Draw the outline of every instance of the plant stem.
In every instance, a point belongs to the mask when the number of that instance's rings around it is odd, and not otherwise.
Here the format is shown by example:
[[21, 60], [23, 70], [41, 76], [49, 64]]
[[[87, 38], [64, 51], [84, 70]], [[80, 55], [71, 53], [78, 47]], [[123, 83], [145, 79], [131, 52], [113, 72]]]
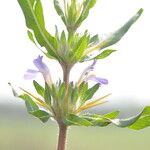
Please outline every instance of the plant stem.
[[67, 131], [67, 126], [63, 124], [59, 125], [59, 132], [58, 145], [57, 150], [65, 150], [66, 143]]
[[66, 85], [70, 84], [69, 83], [69, 78], [71, 67], [72, 66], [64, 65], [63, 65], [62, 69], [63, 67], [63, 80]]
[[[67, 137], [67, 127], [64, 123], [62, 118], [61, 117], [57, 120], [59, 127], [59, 132], [58, 143], [57, 150], [65, 150]], [[70, 71], [72, 67], [72, 65], [68, 65], [63, 63], [61, 64], [63, 71], [63, 80], [66, 85], [66, 93], [68, 92], [69, 80]], [[67, 104], [67, 108], [68, 110], [68, 106]], [[67, 103], [67, 98], [66, 101]], [[64, 102], [65, 104], [65, 101]]]

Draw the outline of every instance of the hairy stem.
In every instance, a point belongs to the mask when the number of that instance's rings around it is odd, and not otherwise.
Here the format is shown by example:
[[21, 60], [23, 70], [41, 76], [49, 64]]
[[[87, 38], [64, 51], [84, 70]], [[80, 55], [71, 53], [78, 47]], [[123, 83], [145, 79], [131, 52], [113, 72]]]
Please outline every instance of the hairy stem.
[[59, 131], [58, 144], [57, 150], [65, 150], [66, 143], [67, 131], [67, 126], [63, 124], [59, 124]]
[[71, 67], [72, 66], [66, 65], [61, 66], [63, 67], [63, 80], [66, 85], [70, 84], [69, 83], [69, 78]]
[[[62, 118], [60, 117], [57, 121], [59, 126], [59, 130], [58, 145], [57, 150], [65, 150], [67, 137], [67, 127], [64, 123]], [[66, 93], [68, 93], [69, 79], [70, 71], [72, 67], [71, 65], [63, 64], [61, 64], [63, 71], [63, 80], [66, 85]], [[65, 102], [64, 100], [64, 107], [65, 105], [64, 110], [66, 106], [67, 110], [68, 108], [68, 104], [67, 106], [68, 102], [67, 104], [67, 97]]]

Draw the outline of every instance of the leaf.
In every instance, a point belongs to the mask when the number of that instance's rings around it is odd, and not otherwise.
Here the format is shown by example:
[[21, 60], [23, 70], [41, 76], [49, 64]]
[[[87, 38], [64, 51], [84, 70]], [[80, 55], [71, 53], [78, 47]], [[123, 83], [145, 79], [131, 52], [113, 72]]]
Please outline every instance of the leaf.
[[[32, 97], [33, 99], [32, 100], [37, 104], [47, 109], [49, 109], [49, 108], [46, 104], [46, 103], [42, 101], [44, 100], [42, 100], [31, 93], [26, 90], [22, 88], [19, 88], [28, 95]], [[19, 96], [19, 97], [23, 99], [22, 96], [23, 95]]]
[[138, 116], [134, 116], [130, 118], [124, 119], [116, 119], [110, 120], [113, 124], [119, 127], [126, 127], [132, 125], [138, 118], [139, 120], [140, 115], [136, 115]]
[[79, 116], [73, 114], [69, 114], [71, 115], [68, 115], [67, 119], [65, 123], [66, 123], [66, 125], [70, 126], [71, 125], [84, 126], [92, 126], [93, 124], [87, 120]]
[[79, 93], [80, 97], [83, 97], [85, 93], [88, 89], [88, 83], [84, 81], [80, 84], [79, 89]]
[[21, 97], [21, 98], [25, 100], [25, 102], [27, 109], [28, 113], [32, 114], [34, 112], [38, 110], [39, 110], [38, 106], [32, 99], [29, 95], [25, 94]]
[[115, 119], [110, 121], [115, 125], [119, 127], [128, 127], [132, 129], [138, 130], [144, 128], [148, 126], [150, 126], [150, 120], [149, 122], [150, 114], [150, 106], [148, 106], [144, 108], [144, 110], [137, 115], [134, 116], [126, 119]]
[[30, 96], [26, 94], [22, 95], [19, 97], [25, 100], [25, 102], [27, 109], [28, 113], [40, 119], [43, 123], [47, 121], [48, 121], [49, 117], [50, 119], [50, 114], [44, 111], [39, 109], [38, 105], [34, 102]]
[[30, 40], [35, 44], [36, 44], [35, 40], [34, 39], [33, 33], [32, 32], [28, 30], [27, 33]]
[[67, 16], [68, 14], [67, 19], [67, 24], [68, 22], [67, 26], [72, 26], [73, 27], [74, 26], [78, 15], [76, 14], [78, 14], [76, 4], [77, 1], [75, 0], [71, 0], [71, 3], [69, 7], [68, 8]]
[[85, 0], [83, 3], [83, 9], [81, 14], [79, 18], [76, 23], [78, 25], [79, 25], [88, 17], [89, 11], [92, 7], [93, 8], [96, 3], [97, 0]]
[[[119, 113], [119, 111], [115, 111], [104, 115], [103, 117], [105, 118], [114, 119], [117, 117], [118, 117]], [[110, 124], [110, 122], [106, 122], [102, 124], [100, 125], [102, 126], [106, 126]]]
[[71, 96], [71, 100], [74, 105], [75, 105], [78, 99], [79, 95], [78, 96], [79, 92], [78, 94], [78, 88], [75, 86], [72, 91]]
[[147, 127], [150, 126], [150, 106], [146, 106], [148, 107], [145, 107], [139, 119], [134, 123], [130, 126], [129, 127], [130, 129], [139, 130]]
[[44, 88], [34, 80], [33, 83], [36, 90], [38, 94], [42, 96], [43, 98], [44, 96]]
[[42, 110], [39, 110], [34, 112], [31, 114], [38, 118], [44, 123], [48, 121], [51, 115], [48, 113]]
[[66, 37], [64, 30], [61, 35], [61, 40], [62, 44], [66, 44], [66, 40], [67, 42]]
[[58, 94], [59, 92], [58, 97], [62, 100], [63, 100], [65, 96], [66, 92], [66, 88], [65, 83], [62, 83], [59, 88], [59, 90]]
[[58, 58], [55, 51], [56, 45], [56, 40], [53, 36], [48, 33], [45, 27], [45, 25], [43, 13], [43, 9], [40, 0], [18, 0], [18, 2], [20, 5], [24, 14], [26, 22], [27, 27], [32, 30], [33, 30], [35, 37], [37, 41], [41, 46], [41, 47], [45, 47], [50, 55], [56, 58]]
[[99, 41], [99, 36], [98, 35], [99, 34], [95, 35], [90, 39], [90, 45], [93, 45], [98, 43]]
[[93, 8], [95, 5], [97, 1], [98, 0], [91, 0], [89, 6], [89, 8]]
[[48, 84], [46, 82], [45, 85], [45, 91], [44, 96], [45, 102], [49, 105], [51, 105], [51, 90]]
[[112, 53], [116, 51], [117, 50], [113, 50], [110, 49], [106, 50], [101, 53], [94, 58], [95, 59], [103, 59], [107, 57], [112, 54]]
[[140, 9], [132, 18], [119, 29], [115, 32], [109, 37], [98, 45], [99, 46], [97, 46], [93, 49], [102, 49], [112, 45], [116, 43], [121, 40], [121, 39], [126, 33], [130, 28], [139, 18], [143, 12], [143, 9]]
[[63, 10], [62, 9], [60, 6], [59, 2], [57, 1], [59, 0], [54, 0], [54, 6], [57, 13], [62, 19], [65, 24], [66, 24], [66, 21]]
[[112, 119], [116, 118], [119, 114], [119, 111], [114, 111], [116, 112], [113, 112], [106, 114], [102, 116], [97, 114], [88, 114], [82, 115], [84, 118], [91, 122], [92, 122], [93, 126], [97, 126], [102, 127], [109, 125], [111, 122], [106, 119], [107, 118]]
[[[74, 125], [81, 126], [81, 124], [84, 126], [99, 126], [101, 127], [106, 126], [112, 123], [113, 124], [118, 127], [125, 128], [123, 127], [128, 127], [130, 129], [139, 130], [147, 127], [150, 126], [150, 106], [146, 106], [143, 111], [136, 115], [132, 117], [124, 119], [116, 119], [116, 118], [119, 114], [119, 112], [117, 111], [106, 114], [102, 116], [97, 114], [89, 114], [75, 115], [71, 114], [67, 119], [66, 123], [68, 124], [66, 125]], [[87, 121], [91, 123], [91, 125], [84, 125], [85, 124], [81, 122], [83, 121], [87, 122]]]
[[84, 51], [87, 47], [88, 45], [88, 40], [86, 35], [82, 36], [78, 43], [77, 44], [77, 45], [73, 51], [73, 55], [72, 59], [74, 59], [74, 58], [78, 60], [79, 59], [81, 58]]
[[83, 97], [82, 96], [82, 101], [81, 99], [82, 103], [83, 103], [92, 98], [93, 96], [99, 88], [100, 86], [101, 85], [97, 84], [95, 85], [86, 91]]

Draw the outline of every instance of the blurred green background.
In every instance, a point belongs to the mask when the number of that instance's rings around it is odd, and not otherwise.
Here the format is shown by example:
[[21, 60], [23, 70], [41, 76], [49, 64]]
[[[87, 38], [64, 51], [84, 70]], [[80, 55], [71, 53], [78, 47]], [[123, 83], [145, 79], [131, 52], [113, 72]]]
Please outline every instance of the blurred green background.
[[[57, 141], [57, 137], [58, 133], [56, 123], [50, 121], [45, 124], [42, 123], [37, 119], [27, 114], [25, 107], [23, 105], [17, 106], [19, 105], [8, 105], [0, 104], [0, 150], [55, 150], [56, 145]], [[109, 126], [105, 128], [83, 127], [70, 127], [68, 134], [68, 150], [140, 150], [144, 149], [145, 150], [149, 150], [150, 144], [150, 127], [143, 130], [137, 131], [126, 129], [117, 128], [113, 126]]]

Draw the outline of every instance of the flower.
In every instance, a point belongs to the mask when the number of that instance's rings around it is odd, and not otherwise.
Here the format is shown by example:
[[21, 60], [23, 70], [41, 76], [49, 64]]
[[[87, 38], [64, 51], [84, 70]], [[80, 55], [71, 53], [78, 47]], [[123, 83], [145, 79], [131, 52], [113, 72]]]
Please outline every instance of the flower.
[[43, 58], [44, 57], [39, 55], [36, 59], [35, 58], [33, 62], [34, 64], [38, 70], [28, 69], [25, 74], [24, 77], [24, 78], [28, 80], [29, 79], [33, 79], [38, 75], [36, 74], [41, 73], [42, 74], [45, 81], [50, 87], [52, 83], [52, 81], [51, 77], [50, 72], [46, 64], [45, 63], [44, 64], [42, 60]]
[[98, 77], [94, 74], [91, 74], [91, 73], [94, 69], [95, 66], [97, 62], [95, 59], [91, 65], [90, 65], [85, 69], [84, 70], [80, 77], [78, 81], [78, 84], [82, 83], [83, 81], [87, 82], [88, 80], [92, 80], [100, 84], [104, 84], [104, 85], [108, 84], [108, 80], [103, 78]]
[[92, 75], [88, 77], [87, 80], [91, 80], [95, 81], [100, 84], [104, 84], [104, 85], [108, 84], [108, 80], [103, 78], [97, 77], [94, 75]]

